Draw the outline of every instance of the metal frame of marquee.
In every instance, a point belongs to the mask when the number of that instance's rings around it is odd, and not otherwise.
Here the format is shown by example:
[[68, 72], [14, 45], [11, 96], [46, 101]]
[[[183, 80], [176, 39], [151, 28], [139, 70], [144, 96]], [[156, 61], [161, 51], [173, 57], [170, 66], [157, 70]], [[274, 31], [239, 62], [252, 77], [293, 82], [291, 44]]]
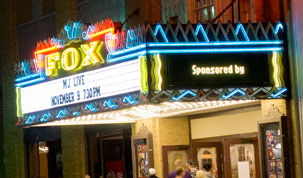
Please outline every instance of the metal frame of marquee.
[[[264, 24], [260, 23], [254, 24], [250, 23], [244, 24], [221, 24], [220, 22], [217, 24], [159, 24], [153, 25], [149, 24], [143, 25], [124, 31], [118, 32], [113, 36], [107, 36], [104, 38], [115, 38], [116, 41], [115, 46], [107, 46], [109, 53], [106, 60], [109, 63], [117, 63], [129, 60], [136, 59], [140, 56], [156, 54], [179, 53], [192, 53], [197, 54], [201, 53], [240, 52], [276, 51], [283, 52], [283, 60], [287, 60], [287, 50], [286, 29], [284, 24], [280, 23], [273, 24], [271, 23]], [[198, 101], [209, 100], [254, 99], [279, 98], [287, 98], [287, 83], [286, 86], [272, 87], [231, 88], [189, 89], [167, 90], [157, 90], [150, 86], [148, 93], [141, 93], [140, 91], [124, 95], [107, 98], [95, 101], [78, 104], [61, 108], [25, 115], [19, 118], [17, 125], [22, 126], [26, 126], [79, 116], [94, 113], [110, 111], [129, 107], [140, 104], [153, 103], [157, 103], [165, 101]], [[16, 87], [21, 87], [34, 84], [45, 81], [46, 77], [44, 73], [30, 73], [29, 75], [18, 76], [16, 80]]]

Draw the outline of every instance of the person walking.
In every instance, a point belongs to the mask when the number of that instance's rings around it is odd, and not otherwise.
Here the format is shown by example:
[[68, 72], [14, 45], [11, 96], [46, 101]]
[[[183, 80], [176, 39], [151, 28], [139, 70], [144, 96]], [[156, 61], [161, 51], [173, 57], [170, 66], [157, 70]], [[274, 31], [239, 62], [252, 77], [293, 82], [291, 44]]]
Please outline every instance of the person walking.
[[[179, 167], [183, 168], [184, 174], [185, 174], [184, 177], [185, 178], [192, 178], [191, 174], [187, 171], [184, 171], [185, 169], [185, 165], [183, 161], [179, 159], [178, 158], [175, 162], [175, 168], [181, 168]], [[176, 170], [175, 170], [171, 172], [170, 172], [168, 176], [168, 178], [176, 178], [177, 174], [176, 175]]]
[[205, 174], [205, 178], [217, 178], [212, 174], [211, 170], [212, 166], [209, 164], [205, 164], [203, 167], [205, 171], [204, 176]]
[[150, 168], [149, 171], [149, 178], [158, 178], [156, 175], [156, 170], [154, 168]]

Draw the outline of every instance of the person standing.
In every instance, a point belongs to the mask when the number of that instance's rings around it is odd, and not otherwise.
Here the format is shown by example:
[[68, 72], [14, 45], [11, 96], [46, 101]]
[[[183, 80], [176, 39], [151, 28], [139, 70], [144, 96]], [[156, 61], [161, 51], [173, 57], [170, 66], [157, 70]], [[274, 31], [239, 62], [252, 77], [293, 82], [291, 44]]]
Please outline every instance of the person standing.
[[156, 170], [154, 168], [150, 168], [149, 171], [149, 178], [158, 178], [156, 175]]
[[[183, 168], [184, 174], [184, 178], [192, 178], [191, 174], [189, 172], [185, 171], [184, 172], [185, 166], [185, 165], [182, 160], [178, 159], [175, 161], [175, 168], [181, 168], [179, 167]], [[171, 172], [170, 172], [168, 176], [168, 178], [175, 178], [177, 177], [176, 170], [175, 170]]]
[[184, 178], [185, 176], [185, 172], [184, 168], [180, 167], [179, 167], [177, 168], [176, 169], [176, 177], [174, 178]]
[[191, 174], [192, 178], [196, 178], [197, 167], [194, 161], [192, 160], [188, 160], [190, 161], [186, 164], [189, 172]]
[[205, 171], [204, 176], [205, 174], [205, 178], [217, 178], [212, 174], [211, 170], [212, 166], [209, 164], [205, 164], [203, 167]]

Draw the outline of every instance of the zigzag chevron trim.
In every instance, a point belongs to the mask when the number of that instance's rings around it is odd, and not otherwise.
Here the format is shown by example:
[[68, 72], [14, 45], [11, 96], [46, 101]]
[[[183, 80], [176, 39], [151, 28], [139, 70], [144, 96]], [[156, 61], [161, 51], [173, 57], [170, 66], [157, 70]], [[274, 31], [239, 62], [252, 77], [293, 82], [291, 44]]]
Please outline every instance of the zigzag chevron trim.
[[245, 99], [255, 99], [278, 98], [287, 98], [287, 88], [266, 87], [266, 88], [263, 87], [259, 88], [234, 88], [210, 89], [198, 89], [186, 90], [160, 91], [156, 92], [152, 91], [151, 94], [151, 102], [177, 101], [195, 101], [210, 100], [214, 100]]

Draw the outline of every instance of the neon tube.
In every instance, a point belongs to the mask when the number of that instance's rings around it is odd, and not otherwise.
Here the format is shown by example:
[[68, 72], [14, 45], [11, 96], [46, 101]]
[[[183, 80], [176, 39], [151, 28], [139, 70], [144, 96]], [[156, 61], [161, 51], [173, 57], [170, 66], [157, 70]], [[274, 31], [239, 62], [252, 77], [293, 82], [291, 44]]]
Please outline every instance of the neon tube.
[[111, 32], [112, 34], [114, 32], [114, 28], [110, 28], [105, 30], [92, 34], [88, 35], [90, 34], [86, 35], [90, 38], [93, 38], [97, 36]]

